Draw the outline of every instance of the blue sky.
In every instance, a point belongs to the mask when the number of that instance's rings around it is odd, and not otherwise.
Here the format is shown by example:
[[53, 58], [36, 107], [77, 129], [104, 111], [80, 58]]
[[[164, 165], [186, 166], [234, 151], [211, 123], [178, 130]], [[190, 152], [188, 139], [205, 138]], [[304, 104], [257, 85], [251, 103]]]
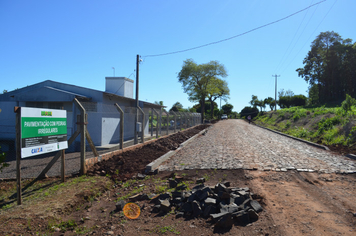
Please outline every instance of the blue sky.
[[230, 98], [228, 102], [234, 106], [234, 110], [240, 112], [243, 107], [248, 106], [252, 95], [257, 95], [260, 100], [275, 95], [275, 78], [271, 75], [278, 74], [278, 89], [291, 90], [296, 94], [307, 94], [308, 84], [297, 75], [296, 69], [303, 66], [303, 60], [310, 48], [310, 44], [320, 32], [335, 31], [345, 39], [350, 38], [355, 42], [356, 0], [327, 0], [287, 19], [224, 42], [181, 53], [152, 57], [146, 56], [183, 50], [228, 38], [285, 17], [320, 1], [318, 0], [196, 0], [192, 1], [178, 0], [147, 1], [143, 0], [112, 0], [94, 1], [68, 0], [54, 1], [0, 0], [0, 92], [5, 89], [9, 91], [46, 80], [52, 80], [105, 91], [105, 76], [113, 76], [113, 66], [115, 70], [115, 76], [124, 76], [135, 80], [136, 55], [140, 54], [143, 61], [140, 65], [140, 100], [151, 102], [162, 101], [169, 109], [177, 100], [185, 107], [192, 107], [178, 80], [177, 75], [186, 59], [192, 59], [199, 64], [217, 60], [226, 67], [228, 74], [227, 80], [230, 90]]

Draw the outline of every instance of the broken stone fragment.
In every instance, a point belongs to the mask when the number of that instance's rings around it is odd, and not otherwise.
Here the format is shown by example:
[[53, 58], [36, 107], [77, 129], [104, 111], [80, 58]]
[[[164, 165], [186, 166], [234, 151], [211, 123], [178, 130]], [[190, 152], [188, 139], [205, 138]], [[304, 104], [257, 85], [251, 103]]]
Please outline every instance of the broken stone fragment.
[[221, 183], [219, 183], [215, 186], [214, 191], [215, 193], [224, 192], [229, 192], [228, 188], [224, 185]]
[[195, 194], [197, 199], [200, 201], [202, 201], [206, 199], [209, 195], [207, 189], [205, 192], [202, 188], [202, 190], [198, 190]]
[[259, 203], [259, 202], [255, 200], [251, 200], [250, 203], [250, 205], [254, 211], [258, 213], [262, 211], [263, 209]]
[[125, 205], [126, 204], [124, 200], [122, 200], [118, 201], [115, 205], [116, 207], [116, 211], [121, 211]]
[[169, 180], [169, 188], [176, 188], [178, 184], [177, 181], [171, 178]]
[[193, 187], [192, 192], [195, 192], [199, 190], [204, 188], [206, 186], [203, 184], [199, 184], [201, 185], [195, 185], [197, 186]]
[[178, 197], [182, 198], [183, 196], [183, 192], [172, 192], [171, 195], [172, 193], [172, 198], [177, 198]]
[[201, 184], [205, 182], [205, 178], [200, 178], [196, 180], [197, 185], [198, 184]]
[[144, 174], [138, 173], [137, 175], [137, 179], [143, 179], [147, 176]]
[[192, 208], [193, 212], [192, 215], [193, 217], [197, 217], [201, 215], [202, 213], [201, 207], [200, 206], [198, 202], [197, 201], [193, 201], [192, 204]]
[[203, 217], [207, 218], [208, 217], [212, 214], [215, 214], [217, 211], [217, 209], [215, 205], [209, 205], [207, 206], [206, 206], [203, 213]]
[[191, 212], [193, 211], [192, 204], [187, 202], [185, 203], [184, 203], [180, 209], [182, 211], [186, 213]]
[[259, 217], [259, 216], [253, 209], [249, 209], [248, 211], [249, 219], [252, 221], [257, 221]]
[[131, 202], [133, 202], [145, 200], [149, 200], [149, 196], [148, 198], [147, 194], [137, 194], [135, 195], [130, 197], [129, 200]]
[[168, 199], [164, 200], [160, 200], [160, 211], [162, 211], [164, 213], [168, 213], [171, 209], [171, 205]]
[[152, 209], [152, 213], [159, 213], [160, 211], [160, 209], [161, 205], [154, 205]]
[[240, 214], [235, 214], [234, 217], [238, 223], [245, 225], [246, 225], [251, 222], [250, 221], [249, 215], [246, 211], [242, 211], [240, 212], [238, 213]]
[[211, 214], [211, 216], [215, 222], [215, 227], [222, 228], [231, 228], [233, 224], [232, 214], [228, 212], [224, 212], [226, 213]]
[[221, 183], [227, 187], [230, 187], [230, 182], [229, 181], [225, 181]]
[[208, 197], [209, 198], [206, 198], [204, 202], [205, 202], [206, 205], [215, 205], [216, 203], [216, 199]]
[[233, 202], [237, 205], [241, 205], [245, 200], [245, 198], [239, 195], [231, 194], [232, 200], [231, 198], [230, 202]]

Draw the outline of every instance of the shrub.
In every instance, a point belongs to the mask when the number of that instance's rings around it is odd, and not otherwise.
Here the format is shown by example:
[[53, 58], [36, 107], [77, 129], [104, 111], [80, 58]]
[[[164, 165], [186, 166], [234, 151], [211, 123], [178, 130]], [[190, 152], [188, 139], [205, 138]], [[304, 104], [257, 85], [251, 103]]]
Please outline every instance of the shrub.
[[291, 101], [290, 101], [292, 106], [305, 106], [307, 101], [307, 97], [306, 97], [303, 95], [295, 95], [291, 97]]
[[323, 119], [319, 121], [318, 126], [318, 133], [320, 134], [324, 133], [324, 132], [329, 130], [335, 126], [336, 125], [340, 123], [341, 121], [339, 117], [336, 116], [332, 118], [326, 118], [328, 119], [323, 118]]
[[5, 163], [6, 158], [6, 154], [3, 152], [1, 153], [0, 154], [0, 172], [2, 172], [2, 169], [9, 166], [9, 164]]
[[350, 108], [354, 105], [356, 105], [356, 100], [350, 96], [351, 95], [346, 94], [346, 98], [342, 103], [342, 108], [346, 114], [347, 112], [353, 110]]

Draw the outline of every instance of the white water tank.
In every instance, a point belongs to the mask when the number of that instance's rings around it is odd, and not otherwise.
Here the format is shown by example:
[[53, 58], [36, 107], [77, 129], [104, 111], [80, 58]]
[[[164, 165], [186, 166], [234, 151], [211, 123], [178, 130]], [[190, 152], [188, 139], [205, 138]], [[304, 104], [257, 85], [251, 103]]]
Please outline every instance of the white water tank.
[[106, 92], [130, 98], [133, 98], [133, 87], [134, 81], [125, 77], [105, 77], [106, 81]]

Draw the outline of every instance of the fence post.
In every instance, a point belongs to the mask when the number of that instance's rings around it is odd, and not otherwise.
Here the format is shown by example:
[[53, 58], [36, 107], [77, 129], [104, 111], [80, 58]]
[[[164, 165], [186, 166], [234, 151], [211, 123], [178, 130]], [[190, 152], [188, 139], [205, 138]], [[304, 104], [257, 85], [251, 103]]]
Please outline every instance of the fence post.
[[137, 110], [138, 105], [135, 110], [137, 112], [135, 112], [134, 127], [134, 144], [137, 144], [138, 143], [137, 130], [138, 114], [138, 108]]
[[185, 113], [183, 113], [185, 117], [185, 123], [187, 129], [188, 127], [188, 121], [187, 114]]
[[144, 138], [145, 122], [145, 114], [143, 110], [139, 107], [137, 107], [138, 109], [142, 114], [142, 118], [141, 131], [141, 142], [144, 143]]
[[85, 158], [85, 154], [86, 134], [85, 136], [86, 130], [86, 126], [85, 122], [86, 112], [84, 108], [76, 98], [74, 98], [75, 101], [77, 105], [81, 111], [81, 119], [80, 123], [81, 131], [80, 135], [81, 143], [81, 151], [80, 174], [82, 175], [86, 174]]
[[170, 125], [169, 120], [169, 114], [166, 110], [167, 118], [167, 132], [166, 130], [168, 136], [169, 133], [169, 123]]
[[156, 138], [158, 138], [158, 120], [159, 116], [158, 118], [159, 114], [153, 107], [152, 110], [153, 111], [156, 113], [157, 120], [156, 127]]
[[150, 121], [151, 133], [151, 138], [153, 135], [153, 108], [151, 108], [151, 117]]
[[174, 133], [176, 133], [176, 125], [177, 121], [176, 116], [176, 112], [172, 111], [171, 112], [173, 113], [174, 117]]
[[123, 149], [124, 135], [124, 112], [121, 108], [116, 102], [115, 105], [117, 109], [120, 113], [120, 149]]
[[179, 112], [179, 130], [181, 130], [182, 126], [182, 121], [183, 123], [182, 118], [182, 114], [183, 113]]
[[162, 108], [160, 108], [160, 112], [159, 123], [159, 134], [161, 134], [161, 130], [162, 118]]

